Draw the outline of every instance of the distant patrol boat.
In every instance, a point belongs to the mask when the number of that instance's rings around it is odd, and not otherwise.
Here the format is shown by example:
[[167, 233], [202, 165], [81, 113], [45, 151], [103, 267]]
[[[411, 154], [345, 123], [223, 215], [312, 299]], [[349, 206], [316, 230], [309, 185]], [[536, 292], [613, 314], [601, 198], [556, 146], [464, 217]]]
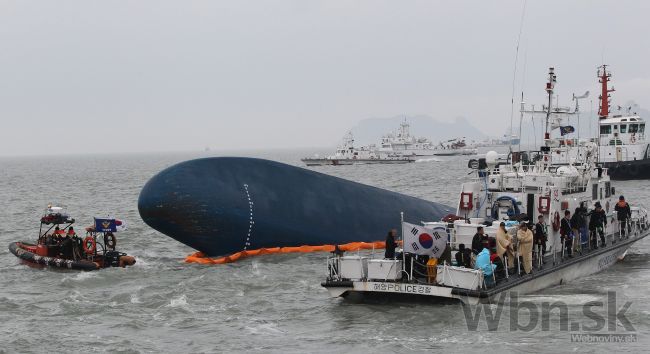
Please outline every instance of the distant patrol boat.
[[469, 155], [473, 155], [477, 154], [477, 149], [468, 147], [464, 138], [456, 138], [441, 142], [437, 145], [432, 143], [429, 139], [422, 137], [419, 138], [411, 135], [409, 124], [405, 119], [396, 132], [387, 134], [382, 137], [380, 146], [378, 150], [380, 153], [407, 156], [421, 157], [444, 156]]
[[375, 145], [370, 145], [357, 148], [354, 145], [354, 138], [352, 133], [348, 132], [344, 137], [342, 142], [337, 148], [335, 154], [324, 158], [314, 157], [300, 159], [308, 166], [313, 166], [332, 165], [336, 166], [341, 165], [368, 164], [401, 164], [415, 162], [414, 156], [404, 156], [400, 154], [388, 153], [381, 153], [377, 150]]
[[[476, 172], [474, 181], [462, 184], [458, 199], [456, 215], [439, 221], [428, 221], [404, 213], [403, 218], [421, 225], [402, 222], [402, 255], [387, 259], [370, 256], [337, 254], [327, 260], [327, 275], [323, 285], [333, 297], [346, 297], [352, 295], [366, 295], [383, 296], [392, 295], [452, 299], [467, 303], [476, 303], [494, 300], [496, 296], [505, 291], [532, 292], [554, 285], [561, 284], [606, 269], [625, 256], [630, 246], [650, 233], [647, 209], [631, 206], [629, 218], [623, 224], [616, 219], [614, 208], [617, 198], [607, 169], [598, 164], [599, 147], [594, 141], [576, 141], [571, 144], [559, 144], [563, 137], [551, 138], [551, 131], [560, 128], [551, 126], [553, 92], [556, 81], [554, 69], [550, 68], [546, 90], [549, 102], [546, 113], [546, 131], [543, 138], [544, 145], [537, 151], [522, 153], [511, 154], [507, 162], [500, 162], [496, 152], [489, 152], [485, 158], [472, 165]], [[477, 266], [470, 268], [448, 262], [452, 253], [460, 252], [460, 245], [471, 245], [474, 234], [479, 226], [484, 226], [489, 239], [493, 243], [500, 221], [507, 222], [511, 234], [520, 224], [537, 220], [540, 215], [544, 217], [544, 226], [548, 231], [547, 250], [535, 252], [532, 274], [525, 274], [519, 257], [525, 241], [514, 236], [516, 271], [508, 272], [507, 260], [503, 270], [496, 270], [487, 248], [478, 254]], [[580, 249], [571, 256], [560, 233], [561, 217], [568, 211], [591, 209], [601, 204], [606, 214], [607, 223], [602, 230], [604, 245], [598, 236], [595, 245], [586, 229], [584, 215], [577, 234], [569, 244], [571, 250]], [[429, 262], [422, 264], [417, 256], [429, 256]], [[560, 164], [552, 155], [565, 156]]]

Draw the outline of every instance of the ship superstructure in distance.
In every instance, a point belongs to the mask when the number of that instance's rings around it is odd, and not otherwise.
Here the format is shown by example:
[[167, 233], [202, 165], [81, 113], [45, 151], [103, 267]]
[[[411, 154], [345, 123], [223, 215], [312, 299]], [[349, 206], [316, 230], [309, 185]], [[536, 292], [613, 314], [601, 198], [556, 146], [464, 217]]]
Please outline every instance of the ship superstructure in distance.
[[379, 153], [398, 154], [405, 156], [425, 157], [438, 156], [467, 155], [477, 154], [477, 150], [468, 146], [464, 137], [451, 139], [435, 144], [425, 137], [417, 137], [410, 134], [410, 125], [405, 119], [396, 131], [382, 136], [379, 148]]
[[331, 165], [335, 166], [342, 165], [367, 164], [402, 164], [416, 161], [412, 156], [403, 156], [399, 154], [387, 153], [380, 153], [374, 144], [355, 148], [353, 132], [348, 132], [344, 137], [341, 143], [336, 149], [335, 154], [323, 157], [316, 156], [300, 160], [308, 166], [314, 166]]

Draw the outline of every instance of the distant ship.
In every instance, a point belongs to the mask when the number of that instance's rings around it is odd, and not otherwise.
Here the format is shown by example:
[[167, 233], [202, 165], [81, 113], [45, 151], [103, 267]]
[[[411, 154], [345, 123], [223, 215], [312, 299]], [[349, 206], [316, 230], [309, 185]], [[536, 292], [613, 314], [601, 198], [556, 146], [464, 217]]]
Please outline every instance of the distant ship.
[[464, 137], [448, 140], [437, 145], [432, 143], [429, 139], [422, 137], [418, 138], [410, 134], [410, 126], [406, 120], [400, 124], [400, 126], [396, 132], [387, 134], [382, 137], [379, 152], [386, 154], [397, 154], [405, 156], [425, 157], [438, 156], [467, 155], [472, 155], [477, 153], [476, 148], [469, 148], [466, 143]]
[[477, 155], [477, 148], [469, 147], [465, 141], [465, 137], [461, 138], [457, 138], [448, 140], [439, 144], [433, 151], [433, 156], [445, 156], [468, 155]]
[[[607, 65], [602, 65], [597, 72], [601, 86], [599, 117], [599, 161], [604, 167], [608, 168], [610, 177], [615, 180], [650, 179], [650, 155], [649, 146], [645, 134], [645, 120], [632, 111], [632, 107], [627, 108], [626, 114], [610, 115], [610, 105], [609, 101], [614, 88], [608, 89], [608, 83], [611, 78], [611, 74], [607, 69]], [[618, 106], [619, 112], [622, 107]]]
[[410, 134], [410, 125], [405, 120], [396, 131], [383, 136], [379, 147], [373, 144], [356, 148], [354, 144], [354, 138], [352, 132], [348, 132], [345, 136], [342, 143], [338, 146], [335, 154], [322, 158], [318, 156], [300, 159], [308, 166], [335, 165], [374, 164], [400, 164], [413, 162], [420, 158], [440, 156], [473, 155], [477, 154], [477, 149], [467, 145], [465, 137], [452, 139], [441, 142], [437, 145], [432, 143], [429, 139], [422, 137], [415, 137]]
[[335, 154], [322, 158], [317, 156], [309, 158], [304, 158], [300, 160], [308, 166], [315, 166], [332, 165], [336, 166], [341, 165], [368, 164], [401, 164], [415, 162], [414, 158], [410, 156], [404, 156], [392, 153], [383, 154], [378, 151], [375, 145], [363, 146], [357, 149], [354, 145], [354, 138], [352, 133], [348, 132], [344, 137], [342, 142], [337, 148]]
[[477, 143], [476, 146], [481, 147], [497, 147], [515, 145], [519, 145], [520, 141], [519, 136], [513, 134], [509, 137], [505, 133], [502, 137], [498, 138], [489, 138], [484, 140]]

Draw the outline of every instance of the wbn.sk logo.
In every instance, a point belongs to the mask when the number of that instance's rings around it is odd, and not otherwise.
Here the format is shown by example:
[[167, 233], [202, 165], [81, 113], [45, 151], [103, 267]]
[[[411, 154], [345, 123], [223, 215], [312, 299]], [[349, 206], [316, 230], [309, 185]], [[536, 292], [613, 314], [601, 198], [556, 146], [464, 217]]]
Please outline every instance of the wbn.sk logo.
[[[496, 304], [481, 304], [474, 306], [462, 306], [468, 330], [473, 331], [479, 330], [482, 318], [484, 320], [488, 330], [493, 331], [499, 330], [501, 319], [504, 314], [504, 308], [508, 308], [509, 330], [529, 332], [534, 331], [550, 331], [553, 322], [553, 330], [568, 331], [576, 332], [577, 331], [596, 332], [605, 330], [609, 332], [614, 332], [622, 326], [625, 331], [631, 332], [636, 331], [624, 313], [630, 308], [632, 302], [625, 302], [622, 307], [617, 307], [616, 292], [610, 291], [607, 295], [607, 302], [599, 301], [590, 301], [583, 304], [581, 314], [574, 313], [570, 315], [568, 305], [561, 301], [536, 303], [528, 301], [519, 301], [519, 293], [510, 291], [506, 300], [506, 292], [502, 293]], [[573, 316], [580, 318], [569, 318]]]

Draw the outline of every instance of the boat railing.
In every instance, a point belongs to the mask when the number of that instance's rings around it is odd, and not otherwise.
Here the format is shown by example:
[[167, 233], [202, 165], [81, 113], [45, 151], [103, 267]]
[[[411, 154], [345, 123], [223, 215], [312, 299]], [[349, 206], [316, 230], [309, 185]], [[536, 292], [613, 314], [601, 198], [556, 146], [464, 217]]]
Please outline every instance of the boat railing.
[[[542, 187], [526, 185], [523, 181], [525, 177], [530, 175], [530, 173], [537, 173], [537, 177], [546, 177], [544, 173], [550, 173], [549, 177], [563, 177], [560, 175], [556, 175], [558, 166], [551, 166], [547, 169], [542, 171], [539, 170], [539, 166], [532, 164], [528, 164], [524, 165], [518, 165], [512, 168], [503, 169], [502, 170], [498, 164], [493, 170], [486, 171], [480, 170], [478, 176], [473, 179], [481, 181], [489, 177], [506, 178], [512, 179], [513, 176], [507, 176], [504, 174], [512, 173], [517, 180], [522, 181], [517, 188], [507, 188], [502, 183], [500, 190], [510, 190], [521, 191], [540, 188]], [[573, 182], [567, 179], [566, 183], [561, 183], [556, 186], [560, 188], [564, 191], [574, 192], [586, 190], [587, 186], [589, 183], [589, 179], [582, 183]]]
[[327, 280], [334, 281], [339, 281], [341, 280], [340, 269], [340, 259], [339, 255], [334, 257], [328, 257], [327, 260]]
[[[371, 278], [368, 266], [370, 261], [376, 260], [374, 252], [366, 255], [358, 253], [348, 258], [339, 254], [327, 258], [327, 281], [380, 281], [415, 283], [427, 285], [448, 286], [441, 278], [466, 268], [441, 260], [442, 264], [432, 264], [421, 262], [417, 256], [412, 254], [399, 255], [395, 258], [383, 260], [391, 263], [391, 267], [385, 274], [395, 274], [389, 278]], [[591, 243], [595, 239], [598, 244], [600, 233], [595, 230], [581, 229], [577, 235], [573, 235], [570, 242], [567, 246], [565, 238], [560, 238], [558, 242], [553, 242], [547, 252], [538, 247], [533, 247], [533, 270], [552, 269], [559, 266], [575, 257], [586, 257], [597, 248]], [[474, 267], [468, 268], [481, 273], [479, 289], [488, 289], [497, 287], [513, 278], [518, 279], [527, 275], [524, 270], [521, 255], [517, 249], [514, 253], [514, 269], [510, 270], [507, 253], [497, 262], [490, 261], [490, 266], [501, 264], [493, 267], [492, 275], [486, 275], [485, 271]], [[650, 227], [646, 213], [640, 212], [626, 221], [622, 228], [620, 221], [615, 221], [616, 225], [614, 229], [610, 228], [608, 232], [604, 230], [605, 247], [610, 247], [631, 237], [637, 237]], [[457, 250], [457, 243], [452, 237], [448, 243], [452, 250]], [[440, 273], [441, 267], [448, 267], [452, 272], [446, 275]], [[342, 265], [342, 258], [351, 261], [346, 266]], [[357, 267], [352, 269], [352, 277], [348, 266]], [[598, 245], [598, 249], [604, 246]]]

